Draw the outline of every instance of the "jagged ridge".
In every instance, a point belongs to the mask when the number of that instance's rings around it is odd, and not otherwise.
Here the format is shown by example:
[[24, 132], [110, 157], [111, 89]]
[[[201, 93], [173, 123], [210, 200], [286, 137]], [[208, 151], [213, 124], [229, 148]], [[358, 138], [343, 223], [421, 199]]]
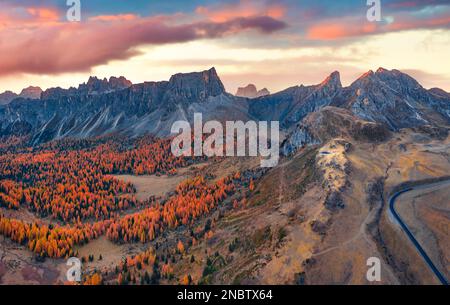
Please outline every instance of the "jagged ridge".
[[333, 72], [321, 84], [310, 86], [295, 86], [277, 93], [253, 99], [240, 98], [227, 93], [215, 69], [205, 71], [174, 75], [167, 81], [142, 83], [133, 85], [123, 77], [106, 79], [90, 78], [88, 82], [76, 88], [65, 89], [57, 88], [49, 89], [42, 93], [41, 100], [17, 99], [7, 105], [0, 107], [0, 135], [19, 134], [32, 134], [34, 144], [65, 137], [87, 137], [116, 132], [134, 136], [150, 133], [160, 136], [169, 136], [172, 123], [180, 119], [192, 121], [194, 111], [203, 113], [204, 119], [231, 120], [280, 120], [280, 126], [290, 132], [310, 114], [327, 106], [331, 106], [344, 109], [357, 120], [381, 124], [392, 130], [426, 125], [437, 126], [447, 126], [450, 122], [450, 95], [441, 89], [426, 90], [419, 83], [409, 76], [397, 70], [379, 69], [375, 72], [369, 71], [347, 87], [342, 87], [339, 72]]

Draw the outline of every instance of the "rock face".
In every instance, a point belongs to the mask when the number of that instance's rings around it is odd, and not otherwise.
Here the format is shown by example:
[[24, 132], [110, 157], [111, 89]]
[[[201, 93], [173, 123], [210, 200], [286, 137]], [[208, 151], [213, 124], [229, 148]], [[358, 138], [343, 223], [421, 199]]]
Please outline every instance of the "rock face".
[[450, 93], [447, 92], [439, 88], [431, 88], [433, 89], [429, 89], [428, 92], [436, 96], [443, 98], [450, 98]]
[[250, 114], [255, 117], [261, 120], [276, 120], [280, 121], [280, 127], [288, 128], [296, 124], [304, 118], [310, 113], [319, 110], [319, 109], [332, 103], [335, 97], [340, 94], [342, 87], [340, 80], [340, 76], [338, 72], [334, 72], [320, 84], [311, 86], [295, 86], [274, 94], [260, 98], [258, 101], [250, 105]]
[[6, 91], [0, 94], [0, 105], [5, 105], [11, 102], [13, 99], [18, 97], [19, 96], [15, 93], [11, 91]]
[[19, 95], [21, 97], [27, 99], [40, 99], [41, 93], [42, 93], [42, 89], [40, 87], [30, 86], [28, 87], [23, 89]]
[[251, 84], [250, 84], [245, 87], [239, 87], [237, 91], [236, 96], [241, 97], [247, 98], [251, 98], [251, 99], [260, 97], [270, 95], [270, 92], [266, 89], [268, 88], [264, 88], [258, 91], [255, 85]]
[[300, 124], [289, 134], [282, 144], [280, 148], [281, 154], [284, 156], [288, 156], [296, 152], [299, 148], [311, 145], [320, 144], [321, 140], [314, 135], [311, 131], [307, 125]]
[[266, 88], [264, 88], [262, 89], [257, 92], [257, 96], [255, 97], [260, 97], [270, 95], [270, 91]]
[[8, 104], [12, 101], [17, 98], [32, 99], [40, 99], [41, 94], [43, 90], [39, 87], [30, 86], [28, 87], [23, 89], [19, 95], [13, 92], [9, 91], [5, 91], [5, 92], [0, 94], [0, 105], [4, 105]]
[[164, 95], [164, 100], [171, 104], [176, 104], [180, 102], [189, 104], [197, 102], [205, 102], [210, 97], [218, 96], [225, 93], [225, 89], [223, 84], [217, 74], [215, 68], [198, 73], [178, 74], [172, 76], [167, 85], [167, 90]]
[[[0, 106], [0, 135], [30, 133], [34, 144], [66, 137], [86, 137], [102, 135], [113, 132], [134, 136], [150, 133], [159, 136], [170, 136], [172, 123], [181, 119], [192, 122], [194, 113], [203, 113], [203, 120], [247, 120], [278, 121], [288, 136], [282, 149], [288, 154], [302, 145], [318, 143], [330, 137], [345, 135], [364, 141], [381, 141], [389, 136], [389, 130], [395, 131], [401, 128], [427, 126], [440, 127], [450, 125], [450, 98], [448, 93], [439, 89], [426, 90], [412, 78], [396, 70], [389, 71], [381, 68], [375, 72], [369, 71], [348, 87], [342, 87], [339, 72], [333, 72], [322, 83], [311, 86], [296, 86], [277, 93], [253, 99], [234, 96], [227, 93], [216, 71], [213, 67], [208, 71], [174, 75], [167, 81], [132, 84], [123, 77], [106, 79], [90, 78], [87, 83], [71, 89], [52, 88], [42, 92], [40, 100], [17, 98], [8, 104]], [[9, 92], [5, 97], [15, 95]], [[250, 88], [254, 94], [256, 88]]]
[[386, 125], [379, 123], [366, 121], [359, 118], [347, 109], [339, 108], [330, 106], [326, 106], [318, 111], [310, 114], [289, 133], [281, 147], [282, 155], [289, 155], [295, 152], [302, 147], [326, 142], [334, 138], [352, 138], [359, 141], [373, 143], [382, 142], [390, 138], [391, 133]]
[[78, 91], [81, 91], [86, 94], [99, 94], [111, 92], [123, 89], [130, 87], [133, 84], [122, 76], [118, 78], [114, 77], [110, 77], [109, 82], [106, 78], [102, 79], [98, 79], [97, 77], [90, 77], [87, 83], [79, 86]]
[[389, 71], [380, 67], [376, 72], [370, 71], [362, 76], [349, 87], [343, 89], [337, 97], [333, 101], [332, 105], [349, 109], [358, 117], [368, 121], [386, 124], [392, 130], [396, 130], [407, 127], [411, 127], [425, 125], [446, 125], [450, 123], [450, 98], [442, 94], [438, 95], [425, 89], [415, 80], [411, 77], [397, 70]]
[[105, 78], [103, 79], [99, 79], [96, 77], [90, 77], [87, 83], [82, 84], [75, 88], [63, 89], [58, 87], [56, 88], [51, 88], [44, 91], [41, 96], [42, 100], [51, 99], [56, 99], [70, 96], [89, 95], [93, 95], [104, 94], [128, 88], [132, 86], [131, 82], [122, 76], [120, 77], [110, 77], [109, 81]]

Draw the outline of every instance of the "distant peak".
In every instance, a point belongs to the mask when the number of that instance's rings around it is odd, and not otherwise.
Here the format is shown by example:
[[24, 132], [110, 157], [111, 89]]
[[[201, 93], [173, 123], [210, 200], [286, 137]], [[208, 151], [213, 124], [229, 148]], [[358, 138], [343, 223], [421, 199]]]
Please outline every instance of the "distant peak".
[[379, 87], [382, 86], [388, 86], [388, 89], [406, 93], [410, 91], [422, 88], [422, 86], [412, 77], [407, 74], [395, 69], [389, 70], [379, 67], [375, 73], [371, 70], [365, 73], [356, 80], [351, 86], [356, 87], [361, 87], [374, 84]]
[[37, 90], [35, 91], [43, 90], [38, 86], [29, 86], [27, 87], [23, 89], [22, 88], [22, 92], [32, 90]]
[[123, 77], [124, 76], [116, 77], [113, 76], [108, 79], [106, 78], [101, 79], [94, 76], [90, 76], [86, 84], [79, 85], [79, 89], [83, 90], [87, 90], [88, 93], [101, 93], [111, 91], [124, 89], [132, 86], [132, 82]]
[[4, 105], [9, 103], [18, 96], [17, 94], [11, 91], [6, 91], [2, 93], [0, 93], [0, 105]]
[[235, 95], [241, 97], [251, 98], [255, 97], [257, 93], [257, 89], [255, 85], [251, 84], [246, 85], [248, 86], [243, 87], [239, 87]]
[[[98, 77], [94, 76], [90, 76], [88, 80], [87, 84], [94, 83], [100, 80]], [[106, 78], [103, 79], [106, 80]]]
[[376, 72], [377, 73], [389, 72], [390, 71], [382, 67], [379, 67]]
[[41, 94], [43, 91], [40, 87], [36, 86], [30, 86], [28, 87], [23, 89], [19, 95], [21, 97], [31, 99], [40, 99], [41, 95]]
[[116, 77], [113, 76], [109, 78], [109, 83], [111, 87], [116, 88], [127, 88], [133, 85], [133, 83], [125, 78], [124, 76]]
[[267, 88], [264, 88], [258, 91], [255, 85], [253, 84], [248, 84], [247, 86], [243, 87], [239, 87], [235, 95], [239, 97], [251, 98], [255, 98], [265, 96], [270, 94], [270, 93]]
[[253, 84], [248, 84], [248, 85], [244, 87], [239, 87], [242, 89], [246, 89], [255, 90], [255, 91], [257, 90], [255, 85]]
[[270, 91], [266, 88], [264, 88], [258, 91], [258, 92], [260, 96], [270, 95]]

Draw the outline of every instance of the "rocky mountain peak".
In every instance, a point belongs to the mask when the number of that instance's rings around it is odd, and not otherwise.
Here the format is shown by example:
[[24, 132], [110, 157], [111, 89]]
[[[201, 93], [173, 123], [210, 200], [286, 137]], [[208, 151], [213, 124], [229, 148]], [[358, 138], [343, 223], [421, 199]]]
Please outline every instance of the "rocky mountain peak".
[[388, 70], [380, 68], [377, 72], [377, 77], [387, 84], [395, 90], [399, 90], [403, 92], [423, 88], [415, 79], [408, 75], [400, 71], [395, 69], [391, 70]]
[[370, 70], [360, 76], [354, 83], [354, 84], [357, 83], [364, 81], [366, 81], [372, 79], [375, 74], [373, 71], [374, 70]]
[[32, 99], [40, 99], [41, 95], [41, 94], [43, 91], [40, 87], [34, 86], [30, 86], [28, 87], [23, 89], [19, 95], [20, 97]]
[[84, 93], [94, 94], [97, 93], [103, 93], [118, 90], [124, 89], [129, 87], [133, 84], [123, 76], [116, 78], [118, 77], [110, 77], [109, 81], [107, 78], [100, 79], [94, 76], [90, 76], [87, 83], [83, 84], [78, 87], [79, 91], [84, 91]]
[[336, 90], [342, 88], [342, 86], [340, 78], [340, 74], [338, 71], [334, 71], [319, 85], [322, 87], [329, 87]]
[[128, 88], [132, 86], [132, 82], [128, 80], [123, 76], [117, 77], [110, 77], [109, 80], [106, 78], [100, 79], [95, 76], [91, 76], [86, 83], [81, 84], [76, 88], [72, 87], [68, 89], [64, 89], [59, 87], [55, 88], [50, 88], [41, 93], [41, 99], [58, 99], [65, 96], [90, 95], [94, 95], [106, 93], [124, 89]]
[[[173, 75], [169, 81], [154, 82], [133, 85], [128, 89], [116, 90], [132, 84], [123, 77], [104, 79], [93, 77], [77, 88], [62, 89], [58, 88], [49, 89], [42, 93], [40, 100], [21, 99], [0, 107], [0, 134], [13, 134], [11, 129], [19, 116], [34, 138], [33, 143], [41, 143], [52, 139], [71, 136], [84, 137], [100, 135], [115, 131], [133, 135], [141, 135], [147, 132], [161, 136], [167, 136], [172, 121], [191, 116], [192, 112], [198, 111], [220, 120], [254, 118], [265, 121], [272, 120], [281, 122], [280, 127], [288, 129], [304, 120], [310, 114], [328, 106], [344, 109], [361, 120], [384, 125], [392, 130], [427, 125], [448, 125], [450, 121], [450, 94], [440, 89], [425, 90], [411, 77], [398, 70], [379, 69], [375, 72], [369, 71], [348, 87], [342, 88], [339, 72], [333, 72], [320, 84], [308, 86], [295, 86], [276, 93], [261, 97], [255, 102], [233, 96], [225, 93], [224, 87], [214, 68], [206, 71]], [[258, 93], [256, 86], [250, 85], [242, 89]], [[9, 98], [15, 98], [16, 94], [11, 91], [2, 95]], [[305, 133], [299, 132], [299, 139], [305, 138]]]
[[259, 89], [258, 94], [259, 96], [263, 96], [270, 95], [270, 91], [266, 88], [264, 88], [260, 90]]
[[109, 80], [109, 84], [111, 88], [116, 89], [122, 89], [127, 88], [133, 85], [131, 81], [127, 80], [124, 76], [119, 76], [121, 77], [110, 77]]
[[239, 87], [236, 93], [236, 96], [245, 97], [252, 97], [256, 96], [257, 92], [257, 89], [255, 85], [253, 84], [248, 84], [247, 86], [243, 87]]
[[4, 91], [6, 92], [0, 94], [0, 105], [4, 105], [8, 104], [12, 101], [17, 98], [34, 99], [40, 99], [41, 95], [42, 91], [43, 92], [41, 88], [36, 86], [30, 86], [28, 87], [23, 89], [20, 94], [17, 94], [11, 91]]
[[387, 87], [392, 90], [400, 92], [411, 92], [409, 91], [422, 88], [420, 84], [416, 80], [410, 76], [396, 69], [390, 70], [380, 67], [374, 72], [371, 70], [365, 73], [356, 80], [350, 87], [360, 87], [375, 86], [379, 87], [383, 86]]
[[106, 78], [100, 79], [95, 76], [90, 76], [86, 84], [86, 85], [90, 86], [94, 86], [99, 84], [103, 84], [107, 83], [107, 79]]
[[11, 102], [11, 101], [15, 98], [19, 96], [15, 93], [11, 91], [6, 91], [0, 94], [0, 105], [5, 105]]
[[245, 87], [239, 87], [235, 95], [239, 97], [251, 98], [255, 98], [265, 96], [270, 94], [270, 93], [267, 88], [264, 88], [258, 91], [255, 85], [253, 84], [249, 84]]
[[200, 72], [184, 73], [175, 74], [170, 78], [168, 86], [169, 90], [168, 94], [173, 96], [168, 98], [176, 98], [181, 97], [189, 99], [193, 101], [201, 101], [211, 96], [217, 96], [225, 93], [224, 85], [218, 76], [215, 68], [213, 68]]

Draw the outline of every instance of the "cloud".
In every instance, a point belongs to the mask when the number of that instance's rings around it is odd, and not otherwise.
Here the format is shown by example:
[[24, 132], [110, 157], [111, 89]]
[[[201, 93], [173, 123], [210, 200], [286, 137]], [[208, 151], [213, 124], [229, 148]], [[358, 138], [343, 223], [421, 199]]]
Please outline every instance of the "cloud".
[[435, 29], [437, 28], [450, 29], [450, 8], [441, 10], [438, 14], [433, 14], [426, 16], [418, 16], [407, 13], [397, 14], [390, 23], [386, 20], [379, 22], [370, 22], [362, 18], [349, 17], [349, 16], [329, 21], [324, 21], [314, 24], [308, 25], [306, 32], [306, 38], [310, 40], [338, 40], [392, 32], [420, 29]]
[[386, 4], [387, 8], [392, 9], [415, 9], [424, 7], [428, 6], [444, 4], [448, 4], [448, 0], [407, 0], [403, 1], [393, 1], [389, 2]]
[[450, 16], [442, 16], [442, 17], [426, 19], [415, 19], [411, 18], [403, 20], [393, 23], [387, 26], [388, 31], [397, 31], [414, 29], [421, 28], [450, 28]]
[[53, 21], [51, 23], [43, 22], [29, 26], [22, 24], [16, 20], [9, 20], [9, 24], [0, 32], [0, 41], [8, 43], [0, 43], [0, 76], [17, 73], [52, 74], [71, 72], [89, 71], [92, 67], [106, 63], [112, 60], [126, 59], [138, 54], [137, 47], [144, 45], [154, 45], [184, 42], [203, 39], [215, 39], [251, 30], [266, 34], [272, 33], [286, 28], [288, 24], [268, 16], [253, 16], [237, 17], [222, 21], [203, 20], [180, 24], [172, 23], [170, 16], [142, 17], [134, 15], [101, 15], [80, 23], [72, 23], [63, 21], [55, 22], [56, 16], [49, 13], [47, 8], [34, 8], [27, 13], [35, 18]]
[[29, 7], [28, 9], [27, 7], [27, 12], [33, 17], [35, 21], [43, 22], [54, 21], [58, 21], [59, 17], [59, 14], [58, 10], [52, 8], [38, 7]]
[[212, 7], [201, 6], [197, 7], [196, 12], [198, 14], [206, 17], [210, 20], [216, 22], [224, 22], [235, 18], [244, 17], [266, 16], [275, 19], [280, 19], [284, 16], [288, 8], [280, 3], [272, 3], [265, 1], [256, 1], [242, 0], [237, 3], [227, 4], [223, 4]]
[[0, 28], [15, 28], [32, 27], [30, 26], [38, 27], [44, 25], [50, 25], [59, 22], [60, 17], [61, 13], [57, 8], [51, 7], [44, 7], [28, 6], [30, 7], [13, 6], [5, 4], [0, 11]]
[[[45, 74], [65, 74], [58, 77], [73, 77], [77, 71], [81, 74], [94, 73], [98, 67], [103, 67], [106, 76], [115, 66], [119, 72], [133, 65], [127, 76], [144, 73], [146, 64], [153, 70], [181, 69], [184, 63], [192, 64], [186, 42], [199, 42], [205, 46], [216, 45], [221, 49], [238, 48], [239, 52], [224, 55], [222, 65], [235, 71], [258, 75], [266, 87], [275, 79], [271, 75], [277, 69], [282, 69], [277, 74], [281, 88], [284, 72], [292, 79], [298, 73], [306, 76], [301, 81], [309, 79], [318, 80], [319, 74], [310, 75], [304, 69], [306, 62], [298, 58], [275, 62], [270, 60], [270, 56], [262, 57], [268, 64], [257, 63], [248, 64], [244, 62], [230, 63], [237, 58], [242, 59], [242, 50], [248, 50], [251, 54], [247, 61], [258, 57], [258, 49], [268, 50], [279, 49], [279, 53], [284, 55], [289, 48], [301, 50], [312, 47], [314, 54], [321, 47], [350, 48], [353, 43], [363, 43], [388, 36], [390, 32], [420, 29], [450, 28], [450, 7], [447, 0], [408, 0], [401, 1], [387, 0], [383, 2], [382, 16], [386, 18], [384, 22], [369, 23], [365, 17], [367, 7], [364, 0], [357, 6], [347, 1], [324, 0], [319, 2], [284, 0], [272, 0], [252, 1], [248, 0], [212, 1], [206, 6], [197, 6], [192, 2], [178, 5], [176, 13], [156, 9], [158, 1], [154, 1], [156, 10], [149, 10], [139, 2], [132, 9], [124, 4], [118, 4], [111, 9], [89, 2], [91, 9], [84, 11], [82, 23], [70, 23], [65, 21], [65, 1], [8, 0], [9, 5], [0, 11], [0, 78], [24, 76], [35, 77]], [[131, 59], [142, 52], [148, 53], [158, 45], [163, 45], [164, 53], [169, 49], [167, 44], [181, 43], [174, 52], [179, 62], [152, 62], [147, 58], [143, 61], [144, 56]], [[323, 73], [321, 66], [326, 65], [327, 69], [336, 69], [341, 61], [328, 54], [327, 58], [305, 58], [314, 65], [309, 66]], [[206, 67], [210, 65], [208, 60], [196, 64]], [[392, 56], [378, 57], [377, 61], [386, 60]], [[415, 68], [414, 61], [409, 60], [410, 65], [402, 65]], [[384, 34], [368, 39], [362, 39], [375, 34]], [[123, 62], [112, 62], [116, 60], [127, 60], [125, 68]], [[398, 46], [396, 39], [388, 45]], [[346, 54], [346, 58], [353, 58], [354, 54]], [[202, 53], [203, 48], [193, 53]], [[347, 66], [357, 65], [346, 62]], [[169, 4], [161, 7], [174, 6]]]
[[101, 15], [92, 17], [88, 20], [95, 21], [109, 21], [107, 22], [114, 21], [125, 21], [134, 20], [140, 17], [134, 14], [119, 14], [117, 15]]
[[375, 23], [365, 22], [346, 21], [342, 22], [328, 22], [316, 25], [311, 26], [307, 31], [306, 35], [307, 39], [316, 40], [332, 40], [366, 35], [373, 34], [377, 32], [377, 26]]

